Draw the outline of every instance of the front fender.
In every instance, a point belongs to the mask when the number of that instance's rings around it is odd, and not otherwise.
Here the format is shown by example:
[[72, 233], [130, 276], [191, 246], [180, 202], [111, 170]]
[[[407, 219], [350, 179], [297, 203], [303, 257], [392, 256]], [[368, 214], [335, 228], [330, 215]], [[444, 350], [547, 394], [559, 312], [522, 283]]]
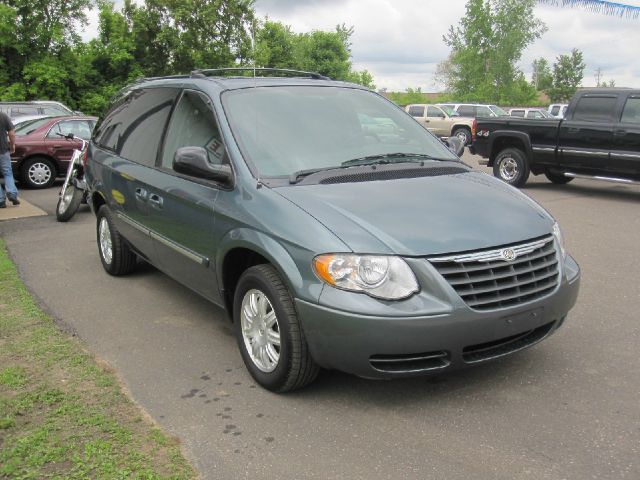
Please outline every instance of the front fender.
[[293, 296], [317, 303], [322, 289], [322, 285], [311, 272], [311, 264], [309, 260], [308, 271], [303, 276], [298, 265], [289, 251], [276, 239], [262, 232], [244, 227], [229, 231], [221, 238], [216, 256], [216, 274], [221, 290], [225, 289], [224, 282], [224, 259], [230, 251], [240, 248], [251, 250], [264, 257], [277, 269]]

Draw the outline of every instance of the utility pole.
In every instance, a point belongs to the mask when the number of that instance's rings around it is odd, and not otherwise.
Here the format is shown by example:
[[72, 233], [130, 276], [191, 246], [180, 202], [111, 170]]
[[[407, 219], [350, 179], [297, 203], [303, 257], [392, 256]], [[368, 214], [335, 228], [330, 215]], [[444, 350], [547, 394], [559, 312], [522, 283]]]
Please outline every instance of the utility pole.
[[596, 87], [600, 87], [601, 85], [602, 72], [600, 67], [599, 66], [596, 70], [595, 79], [596, 77]]

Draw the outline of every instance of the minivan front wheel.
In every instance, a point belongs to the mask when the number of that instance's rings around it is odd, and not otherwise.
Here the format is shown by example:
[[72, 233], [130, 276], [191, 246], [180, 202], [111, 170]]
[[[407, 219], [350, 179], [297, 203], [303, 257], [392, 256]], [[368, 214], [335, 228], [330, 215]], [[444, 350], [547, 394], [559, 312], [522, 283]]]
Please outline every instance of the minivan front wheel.
[[243, 360], [252, 377], [264, 388], [277, 392], [285, 392], [301, 388], [314, 380], [319, 370], [311, 356], [290, 294], [275, 268], [270, 265], [257, 265], [246, 270], [242, 275], [235, 290], [233, 314], [236, 335]]
[[493, 167], [494, 176], [515, 187], [520, 187], [524, 186], [529, 176], [530, 172], [529, 167], [524, 152], [516, 148], [506, 148], [498, 153], [494, 160]]
[[137, 258], [136, 255], [122, 238], [114, 224], [109, 210], [107, 206], [103, 204], [98, 211], [97, 216], [97, 240], [100, 259], [105, 271], [111, 275], [118, 276], [130, 273], [135, 267]]

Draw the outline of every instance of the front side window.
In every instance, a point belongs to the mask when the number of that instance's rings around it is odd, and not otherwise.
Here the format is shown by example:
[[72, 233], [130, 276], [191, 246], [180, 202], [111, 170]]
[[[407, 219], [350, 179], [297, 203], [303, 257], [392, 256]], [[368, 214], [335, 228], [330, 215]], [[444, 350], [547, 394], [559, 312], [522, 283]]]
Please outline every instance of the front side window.
[[131, 91], [116, 103], [107, 114], [96, 133], [95, 142], [103, 148], [111, 150], [120, 156], [138, 163], [153, 166], [155, 163], [163, 132], [177, 93], [177, 89], [169, 88], [149, 88]]
[[492, 111], [491, 109], [485, 106], [478, 106], [477, 109], [477, 116], [480, 117], [489, 117], [496, 116]]
[[583, 96], [578, 102], [575, 108], [573, 116], [573, 120], [590, 122], [611, 121], [617, 99], [615, 96]]
[[[345, 162], [373, 155], [398, 154], [429, 155], [440, 159], [459, 160], [440, 141], [390, 102], [372, 92], [354, 88], [311, 86], [275, 86], [227, 91], [222, 95], [223, 106], [234, 136], [245, 158], [259, 177], [286, 177], [301, 170], [338, 167]], [[375, 119], [381, 124], [394, 126], [373, 132], [362, 127], [362, 114]]]
[[444, 118], [445, 116], [444, 114], [439, 108], [430, 106], [427, 110], [427, 117], [434, 118]]
[[640, 97], [631, 97], [627, 99], [624, 107], [622, 115], [621, 122], [624, 122], [640, 124]]
[[59, 122], [52, 127], [47, 136], [51, 138], [58, 138], [65, 135], [72, 134], [77, 137], [87, 140], [91, 138], [92, 129], [90, 123], [87, 121], [75, 120], [77, 121], [63, 121]]
[[181, 97], [175, 109], [168, 127], [163, 152], [161, 166], [171, 170], [175, 153], [179, 148], [189, 146], [202, 147], [207, 151], [209, 163], [217, 165], [222, 164], [225, 157], [225, 149], [215, 116], [208, 98], [203, 93], [192, 91], [185, 91]]
[[508, 114], [505, 110], [498, 106], [494, 105], [491, 105], [488, 107], [491, 113], [496, 116], [508, 116]]

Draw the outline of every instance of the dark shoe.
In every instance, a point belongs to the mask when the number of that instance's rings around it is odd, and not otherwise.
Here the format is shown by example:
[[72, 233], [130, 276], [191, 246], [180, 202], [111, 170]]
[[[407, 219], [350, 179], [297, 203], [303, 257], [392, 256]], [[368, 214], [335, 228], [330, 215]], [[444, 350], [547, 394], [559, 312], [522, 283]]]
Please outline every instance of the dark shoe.
[[0, 201], [0, 208], [6, 208], [6, 201], [2, 201], [1, 203]]
[[9, 196], [7, 196], [8, 200], [14, 205], [19, 205], [20, 203], [20, 202], [17, 197]]

